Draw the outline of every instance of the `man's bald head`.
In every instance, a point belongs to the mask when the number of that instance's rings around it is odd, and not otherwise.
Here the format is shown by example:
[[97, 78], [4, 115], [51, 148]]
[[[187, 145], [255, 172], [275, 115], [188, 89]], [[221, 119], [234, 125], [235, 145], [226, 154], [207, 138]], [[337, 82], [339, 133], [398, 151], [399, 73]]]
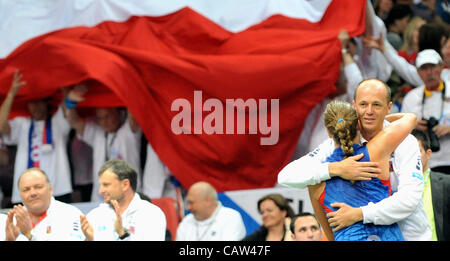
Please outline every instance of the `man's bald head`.
[[218, 200], [217, 193], [213, 186], [206, 182], [197, 182], [191, 186], [189, 190], [186, 198], [187, 202], [187, 208], [194, 216], [196, 220], [204, 220], [208, 218], [213, 214], [216, 209], [218, 204]]
[[217, 192], [212, 185], [206, 182], [201, 181], [196, 183], [191, 186], [188, 193], [191, 192], [196, 193], [199, 197], [201, 200], [205, 200], [208, 197], [212, 199], [214, 201], [218, 201]]
[[362, 81], [359, 83], [354, 92], [354, 101], [358, 100], [357, 99], [358, 91], [361, 87], [368, 88], [384, 88], [384, 89], [386, 93], [386, 101], [388, 104], [391, 100], [391, 90], [389, 86], [381, 80], [375, 78], [371, 78]]

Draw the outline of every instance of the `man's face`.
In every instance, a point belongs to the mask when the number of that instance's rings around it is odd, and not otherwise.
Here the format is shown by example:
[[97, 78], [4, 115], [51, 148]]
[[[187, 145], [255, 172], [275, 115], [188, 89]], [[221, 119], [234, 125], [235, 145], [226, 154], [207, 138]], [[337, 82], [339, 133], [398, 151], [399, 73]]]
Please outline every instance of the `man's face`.
[[27, 210], [36, 215], [40, 215], [45, 212], [48, 208], [50, 204], [52, 193], [52, 187], [47, 181], [44, 175], [39, 171], [35, 170], [31, 170], [23, 175], [20, 179], [19, 186], [20, 193], [23, 204], [26, 206]]
[[34, 120], [45, 120], [47, 116], [47, 102], [46, 102], [43, 100], [36, 100], [28, 102], [28, 109], [31, 115]]
[[295, 226], [294, 235], [294, 239], [297, 241], [321, 241], [322, 239], [322, 235], [320, 227], [316, 219], [312, 216], [305, 216], [301, 217], [298, 217], [295, 221], [294, 228]]
[[428, 168], [428, 162], [430, 158], [432, 153], [431, 149], [425, 150], [421, 141], [419, 139], [418, 141], [421, 154], [421, 160], [422, 166], [424, 173]]
[[361, 131], [370, 134], [376, 133], [380, 131], [383, 127], [383, 122], [385, 117], [390, 111], [392, 106], [392, 102], [388, 102], [386, 89], [383, 83], [373, 80], [369, 80], [358, 87], [353, 105], [358, 114], [360, 123]]
[[442, 65], [437, 64], [425, 64], [418, 68], [417, 71], [420, 77], [425, 84], [425, 86], [429, 91], [435, 90], [439, 87], [441, 80], [441, 75], [440, 77], [443, 68]]
[[194, 189], [189, 190], [186, 198], [187, 204], [187, 208], [194, 216], [196, 220], [204, 220], [208, 218], [209, 217], [208, 215], [210, 206], [209, 198], [203, 198], [204, 196], [199, 193], [199, 191], [194, 188]]
[[117, 175], [109, 169], [107, 169], [100, 175], [99, 180], [100, 184], [99, 193], [100, 194], [104, 197], [104, 202], [109, 204], [111, 200], [115, 200], [119, 201], [123, 198], [123, 194], [125, 189], [125, 185], [124, 184], [125, 180], [120, 181]]
[[99, 108], [97, 109], [96, 110], [96, 115], [98, 122], [106, 132], [114, 132], [119, 128], [120, 124], [120, 113], [118, 109], [116, 108]]

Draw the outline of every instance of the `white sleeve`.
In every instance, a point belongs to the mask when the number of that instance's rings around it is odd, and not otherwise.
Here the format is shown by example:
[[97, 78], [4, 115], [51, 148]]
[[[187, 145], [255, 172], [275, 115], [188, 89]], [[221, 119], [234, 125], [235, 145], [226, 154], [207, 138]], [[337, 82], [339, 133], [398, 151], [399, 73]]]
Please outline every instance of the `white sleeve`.
[[326, 158], [331, 155], [334, 149], [334, 144], [332, 139], [327, 139], [314, 150], [308, 154], [286, 165], [278, 174], [278, 184], [289, 187], [299, 188], [303, 189], [310, 185], [314, 185], [331, 178], [328, 171], [328, 162], [325, 162]]
[[187, 221], [186, 218], [188, 216], [185, 216], [181, 221], [178, 226], [177, 228], [175, 241], [186, 241], [186, 236], [185, 238], [186, 232]]
[[397, 148], [394, 153], [394, 159], [393, 166], [395, 174], [393, 174], [398, 176], [398, 191], [391, 196], [375, 204], [369, 202], [369, 205], [362, 207], [363, 217], [364, 223], [372, 223], [378, 225], [389, 225], [406, 218], [414, 212], [422, 199], [423, 184], [422, 165], [421, 167], [420, 152], [418, 143], [414, 136], [409, 135]]
[[30, 124], [30, 119], [25, 117], [16, 117], [14, 118], [8, 122], [10, 126], [10, 134], [8, 135], [2, 134], [4, 144], [9, 145], [17, 145], [20, 139], [21, 135], [22, 128], [24, 124]]
[[100, 126], [96, 123], [92, 121], [86, 121], [85, 124], [83, 132], [83, 135], [77, 135], [78, 138], [84, 142], [92, 147], [94, 146], [94, 140], [97, 132], [103, 131], [102, 127]]
[[60, 105], [52, 118], [52, 122], [53, 124], [57, 124], [61, 129], [63, 133], [68, 134], [71, 128], [71, 127], [64, 115], [63, 109]]
[[358, 85], [363, 79], [363, 77], [359, 68], [356, 63], [352, 63], [347, 65], [344, 67], [344, 73], [347, 79], [347, 94], [349, 97], [353, 97], [354, 93], [355, 90]]
[[165, 241], [166, 225], [166, 218], [164, 212], [157, 206], [152, 204], [150, 208], [145, 210], [146, 214], [141, 216], [138, 220], [139, 224], [136, 224], [136, 229], [134, 234], [130, 232], [130, 236], [126, 238], [126, 240], [135, 241]]
[[234, 212], [233, 214], [226, 218], [229, 220], [227, 221], [228, 225], [224, 230], [224, 237], [219, 240], [228, 241], [238, 241], [243, 239], [246, 235], [246, 230], [241, 216], [239, 212]]
[[418, 74], [415, 66], [411, 64], [402, 57], [398, 55], [398, 53], [390, 44], [386, 39], [384, 42], [386, 49], [383, 53], [388, 62], [389, 62], [400, 77], [410, 84], [416, 87], [424, 84], [422, 80]]

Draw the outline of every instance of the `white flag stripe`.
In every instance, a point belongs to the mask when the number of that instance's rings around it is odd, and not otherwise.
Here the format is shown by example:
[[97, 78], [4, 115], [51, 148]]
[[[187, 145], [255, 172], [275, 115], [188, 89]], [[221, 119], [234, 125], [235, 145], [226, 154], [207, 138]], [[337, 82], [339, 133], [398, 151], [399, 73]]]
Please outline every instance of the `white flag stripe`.
[[222, 1], [200, 0], [144, 0], [76, 0], [72, 1], [50, 0], [0, 0], [0, 58], [4, 58], [22, 43], [31, 38], [56, 30], [80, 25], [93, 26], [107, 20], [118, 21], [124, 21], [133, 15], [140, 16], [159, 16], [169, 14], [188, 6], [231, 32], [239, 32], [266, 19], [275, 14], [281, 14], [289, 17], [306, 19], [311, 22], [316, 22], [320, 21], [331, 0], [228, 0]]

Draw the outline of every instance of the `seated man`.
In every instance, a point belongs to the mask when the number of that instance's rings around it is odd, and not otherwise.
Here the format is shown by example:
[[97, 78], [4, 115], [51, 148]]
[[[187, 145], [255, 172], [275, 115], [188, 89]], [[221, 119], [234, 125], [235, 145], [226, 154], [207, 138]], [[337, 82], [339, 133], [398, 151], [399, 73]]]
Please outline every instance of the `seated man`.
[[185, 217], [178, 226], [176, 238], [177, 241], [237, 241], [242, 239], [246, 234], [245, 227], [240, 213], [233, 209], [225, 207], [218, 201], [217, 192], [209, 183], [203, 182], [197, 182], [191, 186], [186, 197], [187, 201], [187, 209], [192, 212]]
[[141, 199], [136, 192], [137, 182], [137, 172], [128, 164], [122, 160], [108, 160], [100, 169], [99, 173], [100, 193], [104, 198], [104, 202], [98, 207], [89, 212], [87, 216], [81, 216], [81, 224], [82, 230], [88, 241], [100, 241], [121, 240], [144, 241], [142, 240], [159, 241], [164, 241], [166, 230], [166, 216], [160, 208], [145, 200]]
[[43, 171], [37, 168], [32, 168], [27, 170], [20, 176], [18, 185], [24, 206], [20, 205], [15, 205], [13, 209], [9, 211], [6, 223], [6, 240], [11, 241], [17, 240], [24, 241], [28, 240], [33, 241], [75, 241], [84, 240], [84, 236], [81, 232], [79, 218], [82, 212], [74, 206], [58, 201], [52, 196], [53, 190], [48, 177]]

